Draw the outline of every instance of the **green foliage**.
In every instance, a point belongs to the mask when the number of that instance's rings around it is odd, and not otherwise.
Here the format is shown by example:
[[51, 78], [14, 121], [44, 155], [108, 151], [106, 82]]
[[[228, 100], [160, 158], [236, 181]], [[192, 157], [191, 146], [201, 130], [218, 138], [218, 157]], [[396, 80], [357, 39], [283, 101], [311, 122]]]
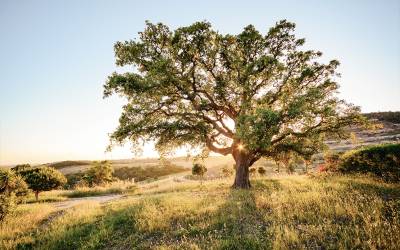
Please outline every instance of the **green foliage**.
[[[247, 164], [240, 164], [240, 168], [247, 168], [263, 156], [272, 157], [282, 151], [291, 151], [308, 158], [313, 154], [322, 150], [325, 138], [348, 138], [350, 133], [344, 128], [354, 124], [365, 124], [366, 120], [360, 113], [359, 108], [338, 98], [337, 69], [339, 63], [336, 59], [323, 64], [320, 59], [322, 53], [318, 51], [301, 49], [306, 40], [296, 38], [294, 34], [295, 24], [282, 19], [265, 34], [261, 34], [253, 25], [248, 25], [237, 35], [221, 34], [212, 28], [209, 22], [197, 22], [189, 26], [172, 30], [162, 23], [154, 24], [147, 22], [145, 30], [139, 33], [139, 39], [115, 43], [116, 65], [134, 67], [132, 72], [111, 74], [104, 86], [104, 97], [116, 94], [126, 97], [127, 103], [123, 108], [118, 127], [111, 135], [111, 144], [120, 144], [129, 139], [138, 150], [145, 140], [154, 140], [159, 151], [163, 152], [182, 146], [195, 146], [225, 155], [232, 154], [235, 159], [242, 159]], [[245, 188], [249, 187], [248, 180], [235, 182]], [[245, 174], [238, 178], [246, 178]]]
[[282, 150], [278, 152], [273, 154], [273, 157], [271, 157], [275, 162], [278, 167], [279, 173], [280, 171], [280, 166], [283, 166], [288, 174], [291, 174], [295, 172], [295, 167], [298, 163], [298, 161], [303, 157], [293, 151], [282, 149]]
[[382, 121], [394, 123], [400, 123], [400, 113], [399, 111], [395, 112], [390, 111], [386, 112], [375, 112], [363, 114], [368, 118], [371, 119], [377, 119], [378, 121]]
[[55, 169], [50, 167], [44, 167], [36, 168], [27, 170], [20, 172], [21, 175], [24, 179], [28, 185], [30, 189], [31, 189], [35, 192], [36, 198], [38, 198], [38, 194], [43, 191], [47, 191], [55, 189], [63, 186], [67, 181], [65, 177], [62, 173]]
[[271, 146], [272, 136], [278, 134], [279, 130], [279, 123], [280, 121], [278, 112], [272, 110], [262, 109], [257, 109], [254, 114], [246, 114], [239, 116], [238, 121], [239, 126], [237, 130], [237, 134], [241, 138], [247, 149], [269, 148]]
[[207, 171], [207, 169], [205, 165], [199, 163], [195, 163], [194, 165], [193, 163], [192, 171], [192, 175], [203, 177], [204, 175]]
[[83, 178], [88, 184], [88, 185], [92, 187], [92, 186], [101, 185], [112, 182], [114, 180], [113, 176], [114, 170], [111, 165], [108, 161], [103, 161], [99, 162], [94, 162], [92, 167], [86, 172]]
[[[212, 151], [226, 155], [235, 153], [236, 145], [244, 144], [249, 162], [254, 162], [262, 156], [270, 156], [283, 147], [301, 154], [311, 154], [321, 149], [320, 145], [327, 135], [344, 138], [349, 134], [343, 129], [350, 124], [366, 122], [359, 112], [359, 108], [338, 99], [336, 95], [338, 89], [336, 69], [340, 63], [334, 59], [325, 64], [320, 62], [321, 52], [300, 49], [306, 40], [296, 38], [294, 34], [295, 24], [282, 19], [263, 36], [253, 25], [245, 27], [242, 32], [236, 35], [218, 33], [208, 22], [197, 22], [189, 26], [172, 30], [162, 23], [154, 24], [147, 22], [145, 30], [139, 33], [139, 39], [115, 43], [114, 47], [117, 66], [134, 66], [135, 71], [121, 74], [117, 73], [110, 75], [104, 86], [104, 97], [119, 94], [127, 98], [128, 103], [124, 106], [117, 130], [111, 136], [112, 143], [122, 143], [130, 139], [138, 148], [142, 141], [151, 139], [156, 141], [156, 146], [160, 151], [185, 145], [207, 147]], [[236, 126], [227, 126], [228, 122], [234, 123]]]
[[396, 182], [400, 182], [400, 144], [385, 144], [381, 145], [371, 146], [348, 152], [343, 155], [339, 167], [339, 171], [346, 173], [365, 173], [372, 174], [387, 181]]
[[0, 169], [0, 222], [3, 221], [6, 216], [15, 210], [16, 205], [24, 201], [29, 192], [28, 187], [23, 178], [12, 171]]
[[266, 169], [263, 167], [258, 167], [258, 170], [257, 170], [259, 174], [263, 176], [264, 175], [266, 174]]
[[77, 173], [67, 174], [65, 177], [67, 178], [67, 182], [65, 186], [65, 188], [70, 189], [74, 188], [78, 186], [84, 182], [86, 186], [87, 183], [84, 179], [85, 173], [83, 172], [79, 172]]
[[22, 171], [31, 169], [31, 168], [30, 164], [18, 164], [20, 165], [16, 165], [16, 166], [11, 168], [11, 170], [17, 173], [19, 172], [23, 172]]

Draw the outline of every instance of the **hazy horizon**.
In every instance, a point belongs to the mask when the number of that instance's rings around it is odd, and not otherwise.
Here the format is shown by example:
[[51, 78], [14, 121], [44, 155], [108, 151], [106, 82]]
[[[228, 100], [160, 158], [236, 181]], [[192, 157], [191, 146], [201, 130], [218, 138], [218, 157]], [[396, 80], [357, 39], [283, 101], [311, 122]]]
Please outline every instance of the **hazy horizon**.
[[[134, 158], [127, 145], [105, 154], [109, 134], [116, 128], [124, 101], [117, 97], [102, 99], [103, 85], [108, 75], [119, 69], [115, 65], [113, 46], [115, 42], [137, 38], [137, 33], [143, 30], [146, 20], [165, 23], [172, 28], [189, 25], [196, 21], [207, 20], [221, 33], [238, 34], [247, 24], [254, 24], [263, 34], [279, 20], [286, 19], [296, 23], [296, 36], [306, 38], [305, 48], [319, 50], [324, 53], [323, 60], [337, 59], [341, 62], [340, 97], [362, 108], [362, 112], [391, 111], [400, 111], [400, 1], [336, 1], [332, 2], [318, 1], [297, 2], [257, 1], [236, 2], [228, 1], [174, 1], [164, 2], [150, 1], [136, 4], [132, 1], [0, 1], [0, 31], [3, 35], [0, 41], [0, 66], [2, 75], [0, 97], [0, 166], [21, 163], [42, 163], [66, 160], [90, 160]], [[145, 146], [143, 157], [158, 157], [151, 143]], [[186, 151], [181, 150], [178, 156]]]

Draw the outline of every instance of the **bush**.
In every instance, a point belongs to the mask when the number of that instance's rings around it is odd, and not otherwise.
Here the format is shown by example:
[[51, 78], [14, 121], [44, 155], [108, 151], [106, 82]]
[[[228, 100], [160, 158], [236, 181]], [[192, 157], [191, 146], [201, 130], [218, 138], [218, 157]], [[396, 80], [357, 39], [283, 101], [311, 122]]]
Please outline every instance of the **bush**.
[[234, 172], [234, 168], [227, 166], [229, 165], [224, 165], [224, 166], [221, 171], [222, 171], [222, 173], [224, 177], [228, 177], [232, 176]]
[[400, 123], [400, 112], [393, 112], [390, 111], [386, 112], [376, 112], [363, 114], [368, 118], [371, 119], [376, 119], [379, 121], [383, 121], [395, 123]]
[[17, 173], [27, 170], [31, 169], [31, 168], [30, 164], [18, 164], [20, 165], [16, 165], [16, 166], [11, 168], [11, 170]]
[[199, 176], [201, 179], [201, 183], [203, 180], [204, 175], [207, 171], [207, 167], [206, 169], [205, 165], [199, 163], [195, 163], [192, 168], [192, 175], [197, 176]]
[[339, 167], [339, 171], [345, 173], [367, 173], [372, 174], [387, 181], [394, 182], [400, 181], [400, 144], [385, 144], [383, 145], [371, 146], [367, 147], [357, 150], [350, 151], [346, 153], [341, 157], [341, 161]]
[[195, 163], [193, 166], [192, 170], [192, 174], [195, 175], [200, 176], [204, 176], [204, 175], [207, 171], [207, 167], [206, 169], [205, 165], [199, 163]]
[[21, 175], [29, 186], [29, 188], [33, 190], [35, 194], [36, 200], [38, 200], [38, 196], [40, 192], [45, 191], [49, 191], [55, 189], [64, 185], [67, 181], [65, 177], [62, 173], [55, 169], [50, 167], [41, 167], [27, 170], [20, 172]]
[[22, 178], [22, 177], [13, 172], [14, 171], [0, 169], [0, 222], [10, 213], [15, 210], [16, 205], [24, 201], [25, 198], [29, 192], [28, 186]]
[[110, 164], [106, 161], [101, 161], [103, 162], [94, 162], [94, 164], [87, 172], [83, 178], [89, 185], [90, 186], [102, 185], [108, 183], [112, 182], [114, 180], [113, 175], [114, 170]]
[[324, 163], [322, 168], [318, 170], [320, 171], [318, 172], [337, 172], [340, 164], [341, 164], [341, 157], [342, 153], [339, 153], [330, 151], [325, 154], [324, 155]]
[[255, 167], [251, 167], [250, 169], [249, 167], [249, 174], [250, 176], [254, 176], [256, 172], [256, 168]]
[[82, 185], [83, 181], [85, 184], [86, 182], [83, 178], [85, 174], [86, 173], [80, 172], [76, 173], [68, 174], [66, 175], [67, 181], [67, 182], [64, 187], [67, 189], [72, 189], [78, 186]]
[[258, 169], [258, 173], [262, 176], [266, 174], [266, 169], [263, 167], [259, 167]]

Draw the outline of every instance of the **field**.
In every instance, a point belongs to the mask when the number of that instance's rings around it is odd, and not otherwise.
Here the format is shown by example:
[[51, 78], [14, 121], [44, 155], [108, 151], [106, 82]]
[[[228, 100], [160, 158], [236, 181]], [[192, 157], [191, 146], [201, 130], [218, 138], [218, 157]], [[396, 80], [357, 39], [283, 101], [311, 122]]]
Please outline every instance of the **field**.
[[254, 188], [250, 190], [234, 190], [230, 189], [231, 179], [207, 181], [202, 185], [195, 181], [177, 182], [172, 180], [155, 182], [143, 185], [133, 194], [128, 194], [121, 198], [105, 203], [93, 201], [83, 201], [69, 209], [60, 209], [50, 203], [27, 204], [19, 207], [16, 216], [8, 219], [0, 228], [0, 249], [22, 248], [49, 249], [296, 249], [300, 248], [321, 249], [347, 249], [351, 248], [364, 249], [396, 249], [400, 244], [400, 184], [386, 184], [365, 176], [304, 176], [283, 176], [271, 178], [257, 178], [252, 180]]

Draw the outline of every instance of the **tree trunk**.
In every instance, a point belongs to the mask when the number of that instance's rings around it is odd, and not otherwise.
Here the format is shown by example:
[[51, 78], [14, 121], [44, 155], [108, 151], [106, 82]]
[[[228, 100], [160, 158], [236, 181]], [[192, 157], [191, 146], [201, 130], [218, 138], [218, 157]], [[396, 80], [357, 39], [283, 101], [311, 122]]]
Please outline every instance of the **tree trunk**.
[[232, 187], [234, 188], [243, 189], [248, 189], [251, 187], [249, 177], [249, 168], [251, 164], [250, 161], [251, 157], [244, 152], [235, 152], [234, 151], [233, 156], [236, 162], [236, 172], [235, 179], [234, 183]]
[[38, 191], [35, 191], [35, 197], [36, 201], [38, 201], [38, 197], [39, 193]]

